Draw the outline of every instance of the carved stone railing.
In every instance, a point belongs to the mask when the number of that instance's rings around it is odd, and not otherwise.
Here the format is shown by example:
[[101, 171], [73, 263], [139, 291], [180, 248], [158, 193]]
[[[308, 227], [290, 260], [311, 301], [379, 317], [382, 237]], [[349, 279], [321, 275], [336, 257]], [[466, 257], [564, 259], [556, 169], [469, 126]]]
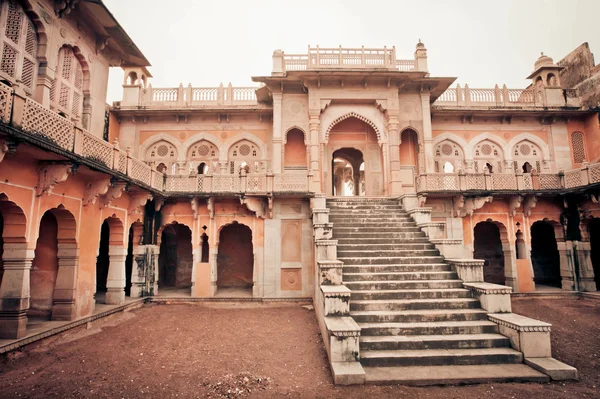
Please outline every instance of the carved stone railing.
[[309, 193], [309, 184], [310, 174], [293, 173], [287, 174], [257, 173], [247, 173], [243, 172], [238, 174], [213, 174], [169, 175], [165, 177], [165, 191], [171, 193], [191, 193], [195, 192], [204, 193], [234, 193], [265, 194], [274, 192], [305, 193]]
[[600, 163], [586, 164], [582, 167], [564, 172], [539, 174], [535, 171], [531, 173], [466, 173], [462, 171], [455, 173], [443, 173], [421, 174], [418, 179], [418, 192], [457, 192], [480, 191], [494, 191], [498, 192], [563, 190], [577, 188], [600, 183]]
[[579, 105], [576, 98], [565, 98], [562, 94], [562, 89], [550, 88], [546, 88], [508, 89], [504, 84], [501, 89], [497, 84], [494, 88], [471, 88], [466, 84], [463, 89], [459, 84], [456, 88], [450, 88], [440, 95], [434, 103], [434, 107], [445, 108], [469, 108], [488, 107], [511, 108], [529, 108], [553, 106], [569, 106], [578, 107]]
[[176, 88], [154, 88], [151, 84], [145, 89], [141, 89], [140, 100], [140, 105], [147, 107], [201, 107], [235, 105], [258, 105], [255, 92], [258, 87], [233, 87], [230, 82], [226, 87], [222, 84], [218, 87], [192, 87], [191, 84], [185, 87], [181, 84]]
[[13, 92], [12, 88], [0, 82], [0, 120], [6, 123], [10, 121], [11, 112], [12, 108], [12, 102], [13, 98], [12, 94]]
[[321, 48], [318, 46], [313, 48], [309, 46], [307, 54], [285, 54], [281, 52], [283, 59], [282, 71], [316, 70], [347, 69], [381, 69], [407, 71], [413, 71], [417, 70], [415, 60], [396, 60], [396, 47], [388, 48], [344, 48], [340, 47], [336, 48]]

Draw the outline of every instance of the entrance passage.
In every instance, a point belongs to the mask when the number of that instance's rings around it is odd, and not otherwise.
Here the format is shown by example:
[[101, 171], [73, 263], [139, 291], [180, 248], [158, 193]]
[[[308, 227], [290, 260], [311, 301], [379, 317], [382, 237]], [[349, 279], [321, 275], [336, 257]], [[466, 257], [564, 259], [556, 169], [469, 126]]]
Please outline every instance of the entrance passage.
[[478, 223], [474, 229], [474, 258], [486, 260], [483, 267], [484, 275], [484, 281], [489, 283], [505, 285], [504, 262], [504, 256], [499, 227], [495, 224], [487, 221]]
[[596, 289], [600, 292], [600, 219], [594, 219], [590, 222], [589, 229], [591, 252], [591, 260], [595, 277]]
[[104, 303], [107, 290], [107, 283], [110, 259], [109, 258], [110, 232], [109, 222], [105, 220], [101, 227], [99, 251], [96, 264], [96, 299], [97, 303]]
[[159, 262], [159, 287], [166, 288], [188, 288], [192, 285], [191, 280], [193, 264], [192, 243], [191, 230], [185, 225], [175, 223], [167, 226], [163, 229], [160, 249]]
[[542, 221], [537, 221], [531, 227], [531, 256], [534, 274], [534, 281], [537, 287], [542, 286], [561, 287], [560, 262], [559, 254], [555, 235], [554, 228], [550, 223]]
[[54, 293], [58, 272], [58, 225], [55, 216], [49, 211], [43, 215], [40, 223], [39, 234], [35, 250], [35, 256], [33, 260], [30, 276], [31, 291], [29, 316], [40, 316], [50, 318], [52, 311]]
[[365, 196], [365, 180], [364, 161], [362, 152], [353, 148], [343, 148], [333, 152], [332, 171], [332, 188], [334, 196]]
[[253, 270], [254, 260], [252, 238], [252, 231], [248, 226], [234, 222], [235, 223], [223, 227], [219, 235], [218, 253], [217, 260], [217, 288], [234, 288], [251, 289], [254, 283], [253, 276]]

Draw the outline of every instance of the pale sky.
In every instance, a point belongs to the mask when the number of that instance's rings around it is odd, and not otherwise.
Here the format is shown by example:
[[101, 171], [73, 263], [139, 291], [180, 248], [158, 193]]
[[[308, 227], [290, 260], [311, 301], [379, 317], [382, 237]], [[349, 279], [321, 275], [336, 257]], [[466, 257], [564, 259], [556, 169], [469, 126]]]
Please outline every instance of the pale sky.
[[[557, 61], [587, 40], [596, 57], [596, 63], [600, 63], [600, 0], [410, 0], [375, 1], [371, 0], [169, 0], [104, 0], [104, 2], [150, 62], [153, 87], [177, 87], [181, 81], [186, 87], [190, 83], [195, 87], [213, 87], [231, 82], [235, 86], [255, 86], [250, 77], [271, 74], [273, 49], [281, 49], [290, 54], [306, 53], [308, 45], [324, 47], [372, 47], [395, 46], [398, 59], [412, 59], [416, 43], [421, 38], [428, 51], [428, 64], [431, 75], [457, 77], [460, 84], [468, 83], [471, 88], [485, 88], [505, 84], [510, 88], [524, 88], [529, 82], [525, 79], [542, 51]], [[108, 103], [122, 99], [123, 71], [113, 67], [110, 77]]]

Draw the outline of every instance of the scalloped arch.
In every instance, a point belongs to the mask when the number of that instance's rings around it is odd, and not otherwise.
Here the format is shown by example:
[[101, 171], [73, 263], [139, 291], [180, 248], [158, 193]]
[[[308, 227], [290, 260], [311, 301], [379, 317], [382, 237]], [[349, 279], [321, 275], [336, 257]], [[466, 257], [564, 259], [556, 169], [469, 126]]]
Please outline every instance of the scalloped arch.
[[355, 112], [349, 112], [337, 118], [330, 124], [325, 133], [325, 141], [328, 141], [331, 130], [334, 126], [343, 121], [350, 118], [355, 118], [367, 124], [373, 128], [377, 136], [378, 141], [383, 141], [384, 139], [383, 134], [374, 122], [367, 118]]

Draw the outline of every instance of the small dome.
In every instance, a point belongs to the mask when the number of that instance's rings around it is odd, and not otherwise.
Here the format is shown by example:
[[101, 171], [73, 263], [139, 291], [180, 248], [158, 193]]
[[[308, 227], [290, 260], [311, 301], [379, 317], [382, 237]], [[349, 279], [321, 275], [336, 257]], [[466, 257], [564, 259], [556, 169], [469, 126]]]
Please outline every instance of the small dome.
[[541, 67], [546, 66], [554, 66], [554, 63], [552, 58], [548, 56], [543, 53], [541, 53], [541, 55], [536, 61], [534, 65], [534, 70], [536, 70]]
[[417, 49], [424, 49], [425, 47], [424, 43], [422, 43], [420, 39], [419, 40], [416, 46]]

